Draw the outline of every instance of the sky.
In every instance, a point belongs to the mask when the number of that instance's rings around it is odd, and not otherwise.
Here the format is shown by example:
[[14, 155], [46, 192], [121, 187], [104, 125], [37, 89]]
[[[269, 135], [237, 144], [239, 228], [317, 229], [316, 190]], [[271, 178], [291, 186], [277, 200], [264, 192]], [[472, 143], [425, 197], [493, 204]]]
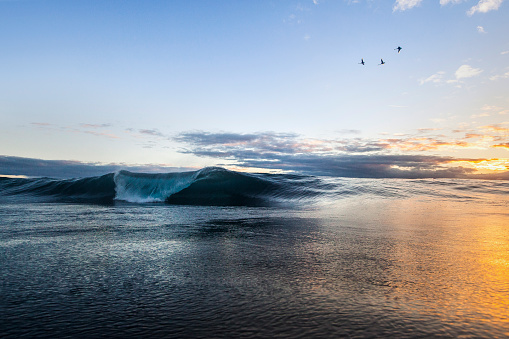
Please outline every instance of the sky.
[[221, 0], [165, 1], [0, 0], [0, 175], [85, 176], [125, 168], [138, 171], [158, 172], [199, 169], [208, 166], [219, 166], [238, 171], [292, 173], [357, 177], [382, 177], [509, 178], [509, 2], [502, 0], [406, 0], [386, 1], [364, 0], [281, 0], [231, 1]]

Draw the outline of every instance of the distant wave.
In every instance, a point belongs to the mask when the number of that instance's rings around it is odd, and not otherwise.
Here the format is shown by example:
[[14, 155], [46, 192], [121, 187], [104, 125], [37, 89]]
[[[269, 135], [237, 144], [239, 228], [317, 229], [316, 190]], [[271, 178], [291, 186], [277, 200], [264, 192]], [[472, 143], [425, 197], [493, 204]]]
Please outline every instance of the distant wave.
[[504, 181], [460, 180], [445, 179], [441, 180], [379, 179], [353, 179], [281, 174], [257, 174], [236, 172], [216, 167], [208, 167], [197, 171], [156, 174], [136, 173], [122, 170], [118, 172], [96, 177], [61, 180], [48, 178], [0, 178], [0, 197], [7, 199], [34, 199], [48, 201], [100, 203], [112, 203], [116, 201], [124, 201], [132, 203], [162, 203], [188, 205], [225, 206], [269, 206], [292, 203], [321, 201], [359, 195], [374, 195], [387, 198], [397, 197], [422, 196], [461, 199], [493, 199], [495, 195], [509, 196], [509, 183]]
[[108, 174], [103, 176], [75, 179], [30, 178], [0, 178], [0, 194], [3, 196], [18, 196], [26, 198], [35, 197], [48, 200], [52, 198], [51, 200], [91, 201], [104, 202], [112, 201], [115, 197], [115, 184], [113, 180], [115, 174]]

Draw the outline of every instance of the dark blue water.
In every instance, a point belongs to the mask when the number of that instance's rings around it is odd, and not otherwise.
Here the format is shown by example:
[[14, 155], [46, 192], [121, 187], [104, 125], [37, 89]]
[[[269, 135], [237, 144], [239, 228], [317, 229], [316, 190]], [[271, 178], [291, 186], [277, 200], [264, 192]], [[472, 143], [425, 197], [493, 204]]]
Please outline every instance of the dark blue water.
[[[302, 338], [373, 337], [435, 337], [500, 338], [509, 336], [509, 189], [505, 182], [471, 181], [451, 181], [373, 180], [296, 177], [269, 177], [270, 181], [243, 195], [250, 198], [235, 206], [224, 204], [235, 195], [233, 189], [221, 189], [222, 203], [205, 205], [212, 195], [201, 187], [186, 193], [188, 201], [200, 191], [209, 196], [188, 206], [181, 199], [175, 204], [166, 196], [157, 203], [130, 203], [110, 198], [102, 193], [77, 191], [71, 186], [74, 201], [60, 191], [41, 193], [41, 188], [27, 190], [29, 182], [9, 183], [0, 202], [0, 337], [165, 337], [169, 338], [266, 337]], [[304, 191], [292, 198], [287, 196], [298, 184], [279, 194], [273, 187], [300, 182]], [[82, 179], [57, 184], [84, 183]]]

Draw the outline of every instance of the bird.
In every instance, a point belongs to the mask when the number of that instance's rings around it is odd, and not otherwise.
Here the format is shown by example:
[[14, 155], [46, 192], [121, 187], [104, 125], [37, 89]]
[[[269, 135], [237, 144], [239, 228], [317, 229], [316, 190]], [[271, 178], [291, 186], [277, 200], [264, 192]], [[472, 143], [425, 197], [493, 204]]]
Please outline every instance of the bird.
[[400, 52], [402, 48], [403, 47], [398, 46], [398, 47], [393, 50], [397, 50], [399, 54]]
[[386, 63], [382, 60], [384, 59], [381, 59], [381, 63], [378, 65], [383, 65]]
[[361, 58], [361, 62], [359, 64], [365, 65], [365, 63], [363, 59], [364, 58]]

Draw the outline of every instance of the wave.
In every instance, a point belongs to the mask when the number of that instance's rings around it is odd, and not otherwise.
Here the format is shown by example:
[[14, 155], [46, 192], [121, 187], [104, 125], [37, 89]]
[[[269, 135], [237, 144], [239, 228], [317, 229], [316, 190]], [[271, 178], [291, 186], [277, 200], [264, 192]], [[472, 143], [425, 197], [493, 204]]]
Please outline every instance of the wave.
[[74, 179], [31, 178], [0, 178], [0, 194], [5, 197], [9, 197], [38, 198], [46, 200], [59, 200], [88, 201], [107, 202], [112, 201], [115, 197], [115, 184], [113, 180], [115, 174], [102, 175], [104, 176]]
[[235, 172], [216, 167], [208, 167], [197, 171], [157, 174], [135, 173], [124, 170], [97, 177], [58, 180], [49, 178], [0, 178], [0, 195], [6, 197], [14, 197], [33, 198], [57, 201], [112, 203], [116, 200], [134, 203], [163, 203], [187, 205], [252, 206], [268, 206], [315, 197], [321, 195], [323, 191], [331, 188], [331, 184], [326, 184], [313, 177], [294, 175], [253, 174]]
[[0, 178], [0, 199], [25, 199], [64, 202], [80, 202], [109, 204], [119, 200], [134, 203], [162, 203], [182, 205], [231, 206], [271, 206], [307, 202], [314, 202], [335, 200], [342, 197], [361, 195], [388, 198], [397, 198], [415, 196], [425, 196], [433, 198], [474, 199], [493, 199], [495, 195], [507, 197], [509, 193], [509, 183], [500, 181], [466, 180], [357, 179], [308, 176], [306, 175], [240, 173], [217, 167], [208, 167], [197, 171], [157, 174], [136, 173], [123, 170], [118, 172], [95, 177], [62, 180], [47, 178]]

